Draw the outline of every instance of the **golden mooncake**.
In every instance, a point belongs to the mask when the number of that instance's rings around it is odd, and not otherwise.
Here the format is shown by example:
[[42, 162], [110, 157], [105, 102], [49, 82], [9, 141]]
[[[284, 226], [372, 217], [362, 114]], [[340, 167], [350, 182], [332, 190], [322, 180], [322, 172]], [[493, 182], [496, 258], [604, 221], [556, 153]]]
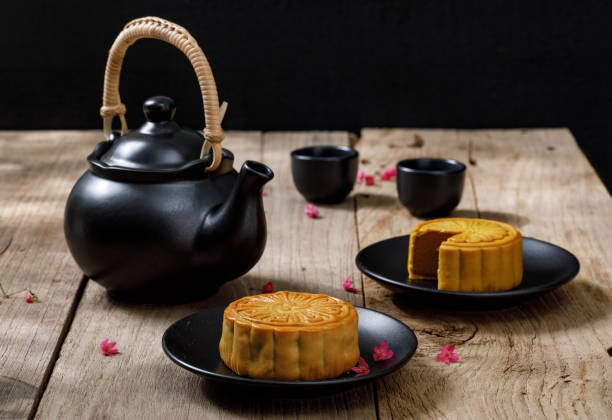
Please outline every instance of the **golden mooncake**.
[[316, 294], [286, 291], [280, 291], [275, 293], [249, 296], [234, 301], [224, 310], [222, 333], [219, 348], [221, 358], [228, 367], [237, 374], [254, 378], [292, 381], [297, 380], [314, 380], [336, 377], [349, 370], [356, 364], [360, 356], [358, 341], [358, 315], [353, 305], [325, 294]]
[[492, 220], [465, 218], [442, 218], [423, 222], [413, 228], [410, 234], [408, 266], [409, 277], [416, 279], [437, 279], [439, 290], [467, 292], [492, 292], [508, 290], [516, 287], [521, 283], [523, 274], [522, 253], [522, 236], [512, 225]]

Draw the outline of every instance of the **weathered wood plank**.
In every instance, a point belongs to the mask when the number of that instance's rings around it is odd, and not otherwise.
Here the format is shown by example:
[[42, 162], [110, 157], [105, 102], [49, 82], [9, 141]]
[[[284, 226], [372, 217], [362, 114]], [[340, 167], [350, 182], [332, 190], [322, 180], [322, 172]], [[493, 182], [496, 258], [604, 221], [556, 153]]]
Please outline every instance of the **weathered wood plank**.
[[0, 418], [24, 418], [29, 415], [43, 385], [67, 320], [81, 280], [82, 274], [70, 256], [63, 235], [63, 214], [65, 202], [71, 186], [86, 166], [85, 157], [102, 137], [98, 131], [40, 131], [14, 132], [2, 131], [0, 135], [0, 281], [7, 292], [13, 292], [29, 287], [40, 297], [40, 303], [26, 304], [23, 293], [10, 298], [0, 298]]
[[[525, 234], [564, 246], [576, 254], [582, 264], [581, 274], [573, 282], [537, 300], [506, 310], [474, 313], [445, 310], [421, 306], [396, 296], [372, 281], [366, 280], [366, 305], [397, 316], [416, 330], [420, 346], [414, 359], [399, 372], [377, 383], [380, 417], [451, 418], [507, 418], [557, 417], [609, 418], [612, 414], [612, 388], [610, 382], [610, 360], [606, 351], [612, 344], [612, 316], [610, 304], [612, 271], [606, 246], [612, 233], [612, 201], [567, 130], [516, 130], [476, 131], [396, 130], [364, 129], [359, 147], [362, 158], [370, 161], [370, 167], [389, 166], [402, 157], [425, 155], [451, 157], [468, 163], [470, 144], [476, 165], [469, 165], [470, 182], [456, 215], [488, 217], [513, 223]], [[358, 229], [361, 247], [387, 237], [406, 233], [419, 221], [397, 207], [394, 188], [384, 185], [384, 197], [375, 198], [375, 206], [387, 211], [374, 212], [365, 198], [359, 197], [357, 207]], [[456, 343], [461, 362], [447, 366], [434, 360], [439, 346]], [[393, 156], [383, 151], [386, 146], [409, 144], [417, 133], [425, 140], [419, 151], [403, 146]]]
[[[516, 396], [521, 385], [527, 405], [514, 410], [522, 416], [542, 415], [549, 418], [557, 415], [563, 417], [612, 418], [612, 366], [607, 350], [612, 344], [612, 316], [610, 300], [612, 296], [612, 266], [609, 261], [612, 230], [612, 199], [567, 129], [546, 130], [474, 131], [460, 132], [460, 137], [474, 142], [473, 156], [477, 164], [472, 169], [478, 205], [481, 215], [493, 214], [500, 219], [517, 225], [524, 234], [557, 244], [573, 252], [583, 265], [577, 279], [546, 297], [523, 307], [511, 324], [511, 333], [530, 335], [536, 339], [522, 339], [526, 357], [517, 354], [506, 362], [507, 381], [501, 389]], [[545, 373], [540, 377], [536, 376], [539, 371]]]
[[341, 287], [345, 277], [350, 274], [355, 278], [359, 278], [359, 272], [354, 265], [353, 259], [358, 251], [354, 213], [354, 203], [351, 195], [340, 204], [330, 205], [317, 205], [321, 216], [317, 219], [310, 219], [305, 216], [305, 207], [307, 203], [294, 186], [290, 165], [290, 151], [307, 145], [336, 144], [349, 145], [348, 133], [336, 132], [276, 132], [265, 134], [264, 151], [264, 162], [269, 162], [275, 171], [275, 180], [267, 188], [266, 209], [270, 221], [268, 225], [269, 238], [265, 255], [254, 274], [261, 272], [265, 279], [273, 280], [278, 290], [285, 288], [300, 291], [328, 293], [357, 305], [363, 306], [362, 292], [356, 294], [347, 292]]
[[[577, 280], [544, 298], [509, 310], [473, 314], [433, 309], [406, 303], [370, 280], [366, 280], [367, 305], [404, 320], [419, 335], [420, 347], [414, 359], [398, 373], [378, 382], [380, 416], [448, 417], [545, 416], [605, 418], [612, 415], [609, 359], [606, 351], [612, 344], [610, 309], [611, 268], [605, 254], [611, 232], [612, 210], [610, 198], [566, 130], [488, 131], [392, 130], [365, 130], [360, 145], [362, 168], [369, 172], [391, 166], [402, 158], [428, 155], [454, 157], [467, 163], [469, 143], [477, 166], [470, 166], [471, 179], [456, 215], [497, 218], [516, 224], [524, 234], [559, 244], [577, 254], [583, 267]], [[109, 302], [99, 285], [90, 282], [38, 412], [39, 417], [75, 416], [84, 417], [125, 416], [137, 407], [138, 413], [156, 417], [178, 414], [196, 417], [373, 417], [373, 395], [368, 387], [330, 397], [296, 402], [246, 398], [240, 403], [224, 390], [181, 370], [164, 357], [158, 344], [162, 332], [172, 321], [206, 306], [222, 305], [238, 296], [257, 292], [263, 283], [273, 280], [277, 288], [327, 292], [360, 304], [362, 296], [346, 294], [340, 284], [346, 273], [356, 274], [352, 261], [357, 249], [350, 200], [339, 206], [320, 206], [322, 218], [314, 221], [303, 217], [303, 201], [292, 186], [288, 153], [294, 147], [314, 143], [347, 143], [345, 134], [314, 133], [302, 140], [303, 134], [275, 133], [266, 136], [265, 146], [245, 133], [232, 133], [227, 144], [239, 158], [262, 159], [276, 170], [276, 179], [267, 188], [266, 207], [270, 224], [269, 246], [260, 264], [246, 276], [225, 286], [216, 296], [193, 305], [165, 306], [129, 305]], [[41, 297], [41, 304], [26, 305], [21, 298], [0, 299], [2, 336], [0, 346], [0, 417], [24, 417], [29, 413], [49, 365], [79, 284], [80, 273], [67, 252], [60, 227], [66, 194], [85, 165], [84, 157], [99, 138], [99, 132], [2, 132], [0, 138], [0, 251], [1, 282], [9, 291], [30, 285]], [[417, 222], [396, 200], [394, 183], [379, 183], [373, 187], [359, 186], [357, 202], [360, 246], [408, 231]], [[440, 345], [455, 343], [462, 362], [446, 367], [433, 359]], [[97, 345], [107, 335], [118, 339], [122, 354], [112, 358], [101, 358]], [[416, 132], [424, 139], [423, 147], [404, 147], [414, 141]], [[74, 389], [85, 390], [76, 397]]]
[[[310, 220], [304, 216], [304, 203], [293, 187], [289, 167], [289, 152], [292, 148], [310, 144], [331, 143], [348, 144], [348, 135], [344, 133], [276, 133], [263, 136], [259, 133], [230, 133], [225, 143], [237, 156], [236, 168], [245, 159], [261, 160], [275, 170], [275, 179], [266, 187], [267, 195], [264, 200], [269, 225], [267, 249], [258, 265], [248, 275], [227, 284], [213, 297], [193, 304], [169, 306], [128, 304], [109, 301], [102, 288], [94, 282], [89, 282], [37, 414], [38, 418], [78, 417], [83, 418], [258, 418], [372, 418], [376, 416], [372, 387], [365, 387], [325, 398], [294, 400], [269, 399], [234, 393], [185, 371], [172, 363], [163, 353], [160, 342], [164, 330], [173, 322], [205, 307], [225, 305], [238, 297], [259, 292], [263, 284], [273, 280], [276, 289], [286, 289], [327, 292], [357, 303], [364, 301], [361, 294], [348, 294], [341, 288], [342, 281], [348, 273], [356, 274], [351, 258], [357, 251], [356, 231], [351, 200], [337, 207], [321, 207], [322, 219]], [[107, 336], [117, 341], [121, 354], [113, 357], [103, 357], [98, 350], [98, 343]], [[217, 343], [211, 343], [211, 347], [202, 351], [217, 351]]]

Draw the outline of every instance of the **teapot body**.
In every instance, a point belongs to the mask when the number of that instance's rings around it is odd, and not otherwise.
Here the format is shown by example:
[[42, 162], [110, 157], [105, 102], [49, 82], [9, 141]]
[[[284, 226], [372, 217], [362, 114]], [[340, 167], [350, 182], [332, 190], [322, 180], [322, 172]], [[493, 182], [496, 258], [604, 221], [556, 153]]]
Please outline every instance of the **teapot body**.
[[85, 275], [104, 286], [113, 297], [137, 301], [162, 302], [189, 301], [214, 292], [223, 283], [244, 274], [258, 261], [264, 250], [266, 239], [266, 224], [261, 193], [264, 184], [273, 178], [273, 172], [261, 163], [246, 161], [238, 174], [233, 168], [234, 155], [215, 142], [206, 154], [202, 152], [205, 139], [196, 131], [181, 127], [173, 120], [176, 105], [170, 97], [158, 96], [147, 99], [143, 106], [146, 121], [142, 126], [123, 135], [111, 135], [107, 141], [99, 143], [88, 157], [89, 169], [79, 178], [68, 198], [65, 211], [64, 230], [69, 249]]
[[168, 182], [130, 182], [103, 177], [90, 170], [80, 177], [70, 194], [66, 206], [64, 227], [66, 240], [75, 260], [86, 275], [106, 288], [111, 296], [124, 300], [159, 302], [188, 301], [214, 293], [221, 284], [245, 273], [257, 262], [264, 250], [266, 238], [266, 225], [260, 193], [240, 198], [238, 206], [249, 210], [238, 215], [239, 220], [230, 221], [232, 227], [213, 238], [203, 228], [206, 218], [214, 213], [217, 218], [224, 218], [220, 210], [230, 199], [240, 176], [232, 169], [212, 178], [179, 180]]

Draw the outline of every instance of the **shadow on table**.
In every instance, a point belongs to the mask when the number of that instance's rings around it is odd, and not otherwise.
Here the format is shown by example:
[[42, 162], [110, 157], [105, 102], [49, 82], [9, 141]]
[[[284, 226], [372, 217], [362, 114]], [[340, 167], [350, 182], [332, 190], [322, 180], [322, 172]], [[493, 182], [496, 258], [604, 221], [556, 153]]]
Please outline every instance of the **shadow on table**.
[[[478, 217], [488, 219], [502, 221], [510, 223], [520, 229], [520, 227], [529, 224], [530, 220], [527, 216], [514, 213], [484, 210], [481, 210], [479, 214], [474, 210], [468, 209], [456, 209], [447, 217], [457, 217], [474, 218]], [[389, 211], [395, 208], [404, 208], [396, 195], [374, 193], [358, 193], [353, 196], [358, 200], [357, 204], [358, 208], [381, 208]], [[405, 232], [408, 234], [410, 225]], [[405, 209], [406, 213], [409, 210]]]
[[[455, 393], [456, 387], [461, 385], [457, 382], [452, 380], [448, 373], [443, 375], [442, 372], [448, 372], [448, 366], [442, 363], [429, 361], [429, 355], [422, 357], [427, 353], [418, 348], [414, 359], [410, 361], [401, 369], [376, 382], [380, 418], [396, 418], [399, 414], [399, 418], [440, 418], [442, 409], [438, 408], [447, 405], [448, 401], [456, 398]], [[393, 407], [410, 407], [410, 413], [400, 413], [393, 411]]]
[[0, 418], [5, 419], [22, 418], [26, 418], [36, 395], [37, 389], [35, 386], [12, 377], [0, 375]]
[[368, 192], [369, 193], [355, 193], [354, 198], [358, 200], [358, 207], [362, 208], [367, 207], [376, 208], [393, 209], [393, 206], [402, 206], [398, 199], [396, 195], [382, 194], [377, 193], [373, 192], [372, 193]]
[[[348, 408], [349, 413], [363, 419], [369, 414], [372, 418], [376, 418], [374, 398], [378, 396], [379, 400], [398, 399], [411, 402], [411, 415], [417, 418], [430, 414], [441, 401], [452, 397], [452, 384], [441, 376], [437, 369], [433, 369], [425, 363], [409, 361], [403, 368], [383, 378], [378, 379], [376, 383], [353, 387], [340, 392], [325, 391], [320, 394], [291, 394], [259, 388], [232, 385], [201, 379], [201, 389], [205, 399], [211, 401], [222, 409], [236, 414], [245, 413], [266, 418], [279, 415], [291, 417], [295, 416], [307, 418], [319, 415], [326, 411], [341, 411]], [[394, 403], [388, 400], [385, 404], [391, 406], [400, 406], [405, 404]]]
[[529, 334], [539, 332], [575, 329], [580, 328], [607, 315], [611, 299], [607, 291], [599, 286], [582, 280], [577, 279], [551, 292], [513, 307], [498, 310], [484, 309], [477, 312], [438, 307], [433, 303], [414, 298], [409, 295], [393, 294], [392, 299], [394, 305], [404, 319], [409, 318], [424, 323], [435, 324], [435, 319], [453, 319], [477, 326], [495, 328], [502, 324], [506, 329], [514, 329], [517, 334]]
[[[316, 393], [306, 393], [286, 392], [279, 390], [235, 385], [201, 379], [201, 390], [204, 395], [205, 399], [217, 405], [223, 410], [236, 414], [247, 413], [251, 416], [266, 418], [279, 414], [290, 417], [309, 417], [319, 415], [323, 410], [328, 411], [334, 406], [349, 407], [354, 412], [375, 407], [373, 398], [374, 394], [372, 383], [364, 386], [351, 388], [340, 392], [328, 391]], [[372, 418], [376, 414], [372, 412]]]

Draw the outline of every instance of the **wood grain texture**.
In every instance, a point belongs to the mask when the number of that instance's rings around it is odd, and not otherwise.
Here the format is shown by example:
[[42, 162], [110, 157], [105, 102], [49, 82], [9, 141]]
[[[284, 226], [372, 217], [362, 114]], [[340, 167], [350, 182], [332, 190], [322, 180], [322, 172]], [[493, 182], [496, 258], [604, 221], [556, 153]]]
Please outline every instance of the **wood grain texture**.
[[[89, 282], [37, 413], [37, 418], [267, 418], [376, 418], [373, 387], [365, 387], [323, 398], [292, 400], [256, 397], [244, 391], [220, 386], [193, 375], [172, 363], [163, 353], [160, 342], [164, 330], [174, 321], [206, 307], [227, 305], [230, 301], [248, 294], [259, 293], [263, 284], [272, 280], [276, 290], [287, 289], [330, 293], [356, 303], [364, 301], [361, 294], [347, 294], [342, 288], [342, 281], [348, 273], [358, 274], [351, 261], [358, 248], [353, 208], [351, 200], [340, 206], [321, 208], [321, 219], [311, 220], [304, 216], [305, 203], [293, 188], [289, 165], [289, 152], [293, 148], [311, 144], [332, 143], [348, 144], [348, 135], [340, 133], [278, 133], [262, 135], [257, 132], [230, 133], [223, 145], [233, 151], [237, 159], [236, 168], [246, 159], [260, 160], [275, 170], [275, 179], [266, 186], [267, 195], [264, 200], [269, 227], [267, 248], [260, 262], [249, 274], [223, 286], [217, 294], [203, 301], [185, 305], [136, 305], [110, 301], [102, 288], [93, 281]], [[101, 356], [98, 345], [106, 337], [116, 340], [121, 354], [110, 357]], [[217, 343], [211, 343], [210, 348], [202, 351], [217, 351]]]
[[25, 292], [9, 298], [0, 297], [0, 418], [23, 418], [28, 416], [43, 385], [70, 312], [82, 275], [70, 255], [63, 236], [63, 217], [65, 201], [71, 186], [86, 167], [85, 157], [96, 142], [104, 140], [98, 131], [32, 131], [28, 132], [0, 132], [0, 281], [8, 294], [28, 287], [40, 297], [40, 303], [27, 304], [24, 300]]
[[[611, 307], [612, 269], [607, 248], [612, 230], [612, 201], [567, 130], [516, 130], [458, 131], [369, 129], [363, 131], [359, 147], [365, 172], [392, 165], [401, 158], [426, 155], [455, 158], [467, 163], [471, 159], [475, 164], [468, 167], [469, 178], [463, 200], [453, 215], [485, 217], [514, 223], [523, 234], [561, 245], [576, 254], [582, 265], [581, 273], [569, 284], [539, 299], [505, 310], [473, 313], [453, 311], [421, 306], [416, 302], [394, 295], [370, 279], [366, 280], [366, 305], [384, 311], [401, 319], [416, 331], [420, 345], [413, 360], [397, 373], [377, 382], [380, 418], [610, 418], [612, 414], [611, 362], [607, 350], [612, 344], [612, 320]], [[360, 247], [388, 237], [407, 233], [419, 221], [398, 205], [393, 184], [380, 184], [377, 194], [367, 194], [375, 187], [360, 187], [369, 197], [358, 196], [357, 213]], [[456, 344], [460, 362], [447, 366], [435, 360], [440, 345]], [[424, 140], [421, 148], [410, 147], [416, 135]]]
[[[293, 186], [289, 164], [289, 151], [300, 146], [326, 143], [349, 144], [349, 136], [339, 132], [282, 133], [230, 132], [225, 145], [237, 155], [236, 168], [247, 158], [263, 161], [275, 170], [276, 177], [266, 188], [265, 204], [269, 226], [268, 246], [262, 260], [248, 275], [229, 283], [209, 299], [189, 305], [135, 305], [110, 301], [100, 286], [89, 281], [64, 343], [63, 331], [71, 320], [71, 306], [77, 298], [81, 275], [66, 248], [61, 227], [66, 196], [86, 164], [84, 158], [101, 137], [98, 131], [54, 132], [0, 132], [0, 281], [9, 292], [30, 286], [41, 297], [41, 303], [25, 304], [22, 296], [0, 300], [0, 418], [27, 418], [50, 373], [51, 377], [36, 414], [40, 418], [174, 417], [199, 418], [376, 418], [373, 388], [367, 386], [324, 398], [295, 400], [253, 397], [204, 380], [177, 367], [162, 354], [160, 336], [169, 324], [204, 307], [223, 305], [240, 296], [258, 293], [264, 282], [273, 281], [276, 288], [329, 293], [360, 305], [364, 298], [353, 259], [358, 249], [385, 238], [407, 233], [417, 221], [397, 202], [394, 182], [380, 182], [370, 188], [359, 184], [352, 198], [337, 206], [319, 206], [321, 218], [314, 221], [303, 216], [305, 203]], [[377, 382], [379, 418], [553, 418], [612, 418], [611, 360], [608, 351], [612, 346], [612, 274], [607, 247], [612, 230], [612, 201], [567, 130], [488, 130], [484, 131], [367, 129], [358, 144], [362, 169], [371, 174], [393, 165], [400, 159], [421, 156], [444, 156], [472, 162], [462, 201], [454, 215], [486, 217], [511, 222], [524, 234], [563, 246], [576, 254], [582, 265], [578, 278], [553, 293], [511, 309], [474, 313], [435, 309], [393, 294], [369, 279], [365, 279], [366, 305], [403, 320], [417, 333], [420, 345], [414, 358], [398, 372]], [[434, 360], [440, 345], [456, 344], [461, 362], [447, 366]], [[121, 355], [103, 358], [97, 345], [105, 336], [117, 340]], [[348, 273], [357, 280], [358, 294], [348, 294], [340, 284]]]

